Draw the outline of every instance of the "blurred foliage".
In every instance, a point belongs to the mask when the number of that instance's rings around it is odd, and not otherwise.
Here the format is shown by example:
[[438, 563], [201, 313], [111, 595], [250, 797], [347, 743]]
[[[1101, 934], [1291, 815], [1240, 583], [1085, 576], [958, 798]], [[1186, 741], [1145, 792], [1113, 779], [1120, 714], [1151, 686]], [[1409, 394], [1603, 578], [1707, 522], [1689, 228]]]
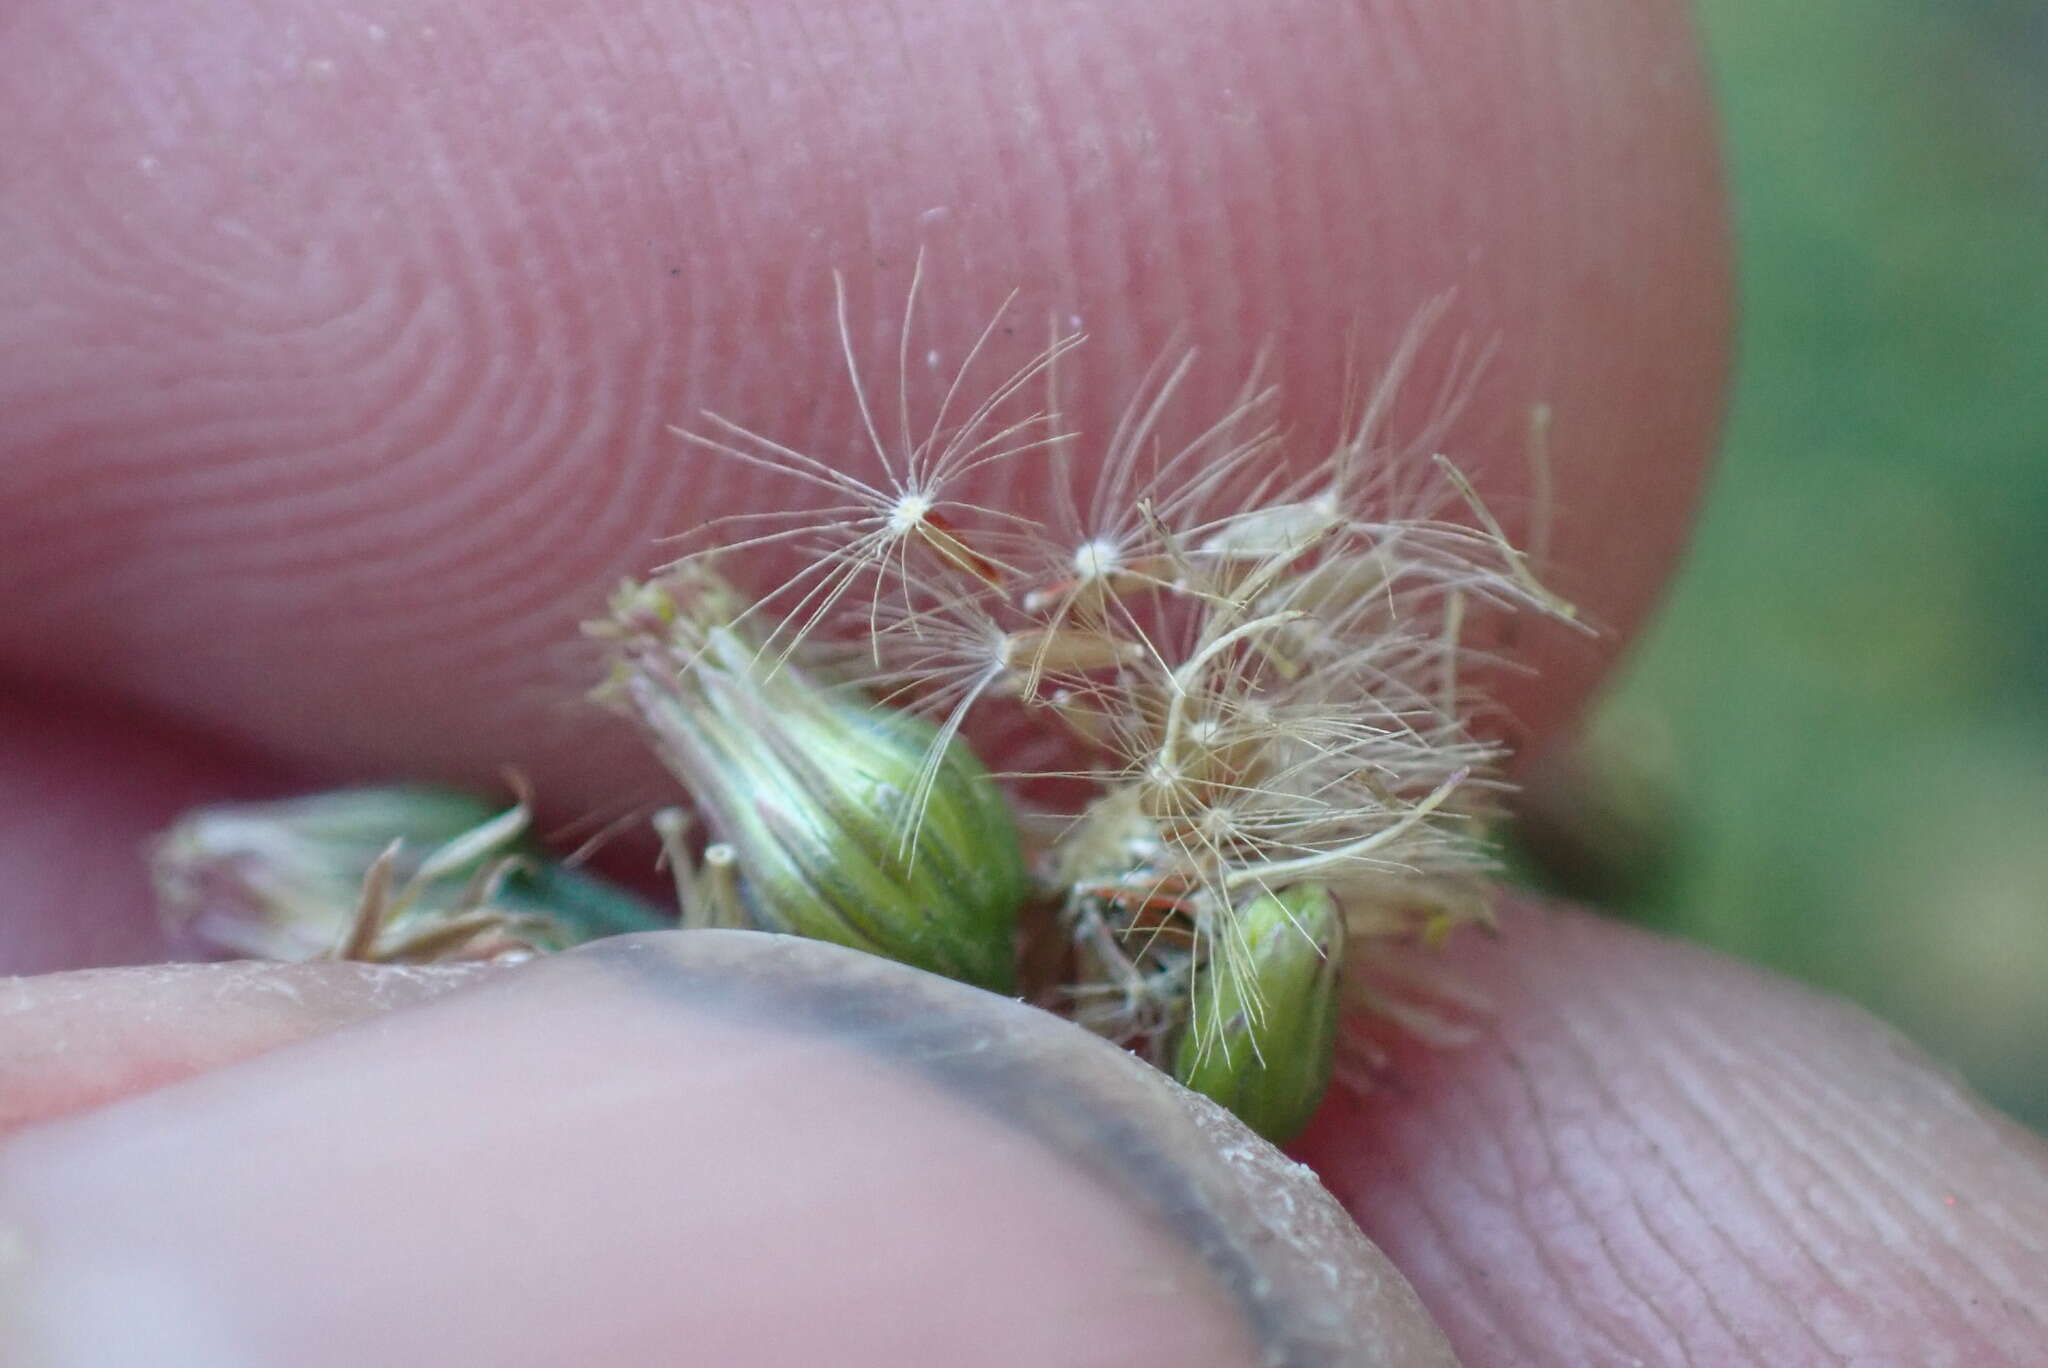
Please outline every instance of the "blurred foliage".
[[[1699, 9], [1721, 92], [1742, 254], [1740, 362], [1722, 463], [1691, 558], [1660, 619], [1593, 725], [1570, 773], [1537, 794], [1530, 838], [1554, 868], [1644, 920], [1846, 994], [1893, 1021], [2025, 1120], [2048, 1127], [2048, 6], [2036, 0], [1702, 0]], [[1561, 838], [1539, 819], [1546, 806], [1595, 814]]]

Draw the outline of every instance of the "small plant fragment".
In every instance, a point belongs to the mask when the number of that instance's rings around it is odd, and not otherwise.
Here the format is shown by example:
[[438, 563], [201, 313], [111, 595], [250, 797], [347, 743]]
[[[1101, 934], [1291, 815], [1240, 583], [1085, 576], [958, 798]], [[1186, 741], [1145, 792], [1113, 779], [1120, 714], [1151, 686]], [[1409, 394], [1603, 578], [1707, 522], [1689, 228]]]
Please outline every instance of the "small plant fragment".
[[[1002, 314], [981, 333], [928, 424], [913, 423], [907, 389], [912, 316], [903, 319], [892, 431], [885, 434], [856, 364], [841, 284], [838, 320], [868, 448], [887, 476], [873, 486], [841, 471], [842, 452], [811, 456], [710, 414], [685, 437], [698, 448], [851, 501], [710, 523], [661, 575], [619, 591], [608, 618], [586, 629], [610, 645], [613, 677], [600, 696], [632, 715], [707, 818], [713, 843], [691, 863], [676, 815], [663, 819], [688, 924], [754, 926], [835, 940], [990, 986], [1008, 985], [1025, 885], [1016, 824], [1047, 833], [1029, 843], [1030, 903], [1058, 927], [1066, 950], [1053, 982], [1025, 984], [1032, 997], [1136, 1051], [1280, 1140], [1300, 1129], [1341, 1061], [1340, 1002], [1441, 1040], [1450, 1034], [1428, 1002], [1456, 1001], [1410, 958], [1490, 915], [1482, 828], [1502, 792], [1501, 747], [1472, 726], [1484, 707], [1464, 626], [1480, 610], [1570, 619], [1572, 610], [1542, 587], [1462, 472], [1435, 450], [1472, 377], [1455, 364], [1424, 431], [1400, 444], [1388, 438], [1391, 407], [1436, 309], [1417, 322], [1337, 445], [1306, 467], [1289, 460], [1270, 387], [1255, 375], [1213, 421], [1176, 447], [1161, 436], [1193, 355], [1157, 366], [1109, 438], [1092, 446], [1060, 428], [1056, 363], [1081, 341], [1063, 336], [971, 406], [959, 398]], [[970, 718], [997, 711], [1070, 737], [1088, 758], [1078, 767], [1008, 779], [1085, 781], [1094, 798], [1063, 812], [1008, 812], [963, 739]], [[809, 566], [756, 598], [740, 594], [713, 566], [766, 545], [809, 554]], [[963, 479], [1002, 489], [1002, 466], [1053, 474], [1053, 516], [966, 501]], [[1097, 472], [1086, 506], [1074, 492], [1076, 468]]]
[[288, 961], [332, 958], [400, 962], [523, 958], [603, 936], [670, 925], [651, 904], [546, 857], [525, 839], [530, 816], [525, 801], [502, 811], [466, 794], [419, 785], [344, 790], [273, 802], [202, 807], [186, 814], [151, 847], [151, 872], [162, 922], [173, 943], [186, 952]]

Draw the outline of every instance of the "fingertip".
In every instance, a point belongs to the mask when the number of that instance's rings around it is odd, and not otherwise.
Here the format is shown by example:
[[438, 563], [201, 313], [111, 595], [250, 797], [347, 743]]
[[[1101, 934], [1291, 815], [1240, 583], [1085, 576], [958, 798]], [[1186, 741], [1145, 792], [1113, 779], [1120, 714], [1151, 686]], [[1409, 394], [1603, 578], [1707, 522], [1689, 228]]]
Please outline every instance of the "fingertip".
[[2023, 1232], [2048, 1220], [2048, 1147], [1971, 1095], [1957, 1080], [1864, 1012], [1706, 952], [1560, 907], [1521, 902], [1508, 911], [1498, 940], [1464, 942], [1455, 970], [1494, 1007], [1482, 1040], [1462, 1050], [1403, 1049], [1380, 1093], [1332, 1102], [1296, 1148], [1411, 1277], [1461, 1353], [1476, 1362], [1581, 1363], [1634, 1356], [1649, 1362], [2024, 1361], [2038, 1342], [2048, 1258]]
[[6, 56], [30, 71], [9, 111], [35, 155], [0, 284], [36, 337], [0, 387], [10, 420], [0, 485], [0, 552], [40, 587], [0, 639], [15, 669], [122, 690], [330, 771], [483, 780], [515, 761], [554, 803], [607, 808], [653, 772], [574, 705], [586, 682], [557, 650], [615, 579], [658, 558], [657, 538], [788, 492], [680, 455], [664, 427], [709, 406], [831, 460], [857, 460], [859, 420], [844, 382], [829, 303], [829, 270], [846, 268], [859, 337], [890, 357], [911, 257], [928, 247], [935, 287], [921, 346], [957, 357], [1013, 285], [1031, 307], [1078, 315], [1093, 337], [1079, 426], [1099, 434], [1176, 329], [1209, 354], [1190, 412], [1232, 390], [1269, 340], [1304, 441], [1324, 440], [1341, 405], [1347, 337], [1373, 365], [1428, 298], [1457, 287], [1447, 338], [1499, 345], [1458, 437], [1460, 458], [1507, 511], [1529, 513], [1521, 436], [1532, 404], [1555, 412], [1551, 572], [1609, 636], [1597, 646], [1560, 634], [1530, 646], [1539, 675], [1508, 698], [1528, 729], [1546, 729], [1581, 699], [1653, 598], [1680, 544], [1719, 406], [1728, 269], [1708, 102], [1683, 5], [1580, 0], [1554, 7], [1200, 3], [1098, 7], [961, 3], [895, 11], [791, 4], [738, 19], [716, 6], [589, 7], [534, 0], [478, 18], [458, 5], [415, 6], [400, 25], [333, 11], [123, 12], [28, 6]]
[[485, 965], [398, 966], [335, 962], [275, 964], [240, 961], [214, 964], [170, 964], [46, 973], [0, 980], [0, 1138], [26, 1126], [97, 1107], [448, 991], [493, 971]]
[[145, 1336], [155, 1363], [662, 1362], [677, 1354], [724, 1364], [1448, 1364], [1449, 1356], [1401, 1282], [1311, 1181], [1230, 1121], [1115, 1049], [1032, 1008], [834, 947], [743, 933], [695, 932], [629, 938], [510, 971], [487, 984], [16, 1138], [0, 1154], [0, 1210], [23, 1261], [12, 1272], [14, 1350], [46, 1364], [133, 1363]]
[[147, 842], [187, 806], [234, 793], [259, 792], [278, 783], [277, 770], [237, 749], [97, 697], [72, 691], [18, 689], [0, 698], [0, 869], [0, 974], [35, 974], [100, 965], [149, 962], [161, 957], [164, 948], [147, 879], [144, 852]]

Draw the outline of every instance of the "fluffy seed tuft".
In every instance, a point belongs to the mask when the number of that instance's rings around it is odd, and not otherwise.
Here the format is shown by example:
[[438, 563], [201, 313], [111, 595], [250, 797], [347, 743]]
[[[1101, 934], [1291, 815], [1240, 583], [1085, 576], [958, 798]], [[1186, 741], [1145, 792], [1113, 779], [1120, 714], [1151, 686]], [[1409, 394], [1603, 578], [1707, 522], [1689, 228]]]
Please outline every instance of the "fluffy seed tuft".
[[[760, 651], [931, 722], [930, 743], [908, 786], [896, 850], [914, 848], [951, 752], [972, 718], [997, 707], [1062, 729], [1086, 750], [1080, 767], [1012, 777], [1087, 782], [1095, 797], [1065, 813], [1038, 869], [1071, 946], [1065, 978], [1050, 996], [1078, 1021], [1190, 1077], [1219, 1077], [1260, 1096], [1255, 1041], [1287, 1039], [1305, 1004], [1264, 1000], [1268, 985], [1335, 981], [1274, 947], [1297, 908], [1317, 908], [1317, 925], [1293, 925], [1312, 959], [1344, 945], [1356, 1000], [1426, 1031], [1431, 1018], [1381, 989], [1398, 978], [1374, 970], [1487, 915], [1483, 830], [1502, 790], [1502, 746], [1478, 729], [1486, 658], [1465, 639], [1475, 609], [1571, 620], [1572, 609], [1543, 586], [1462, 471], [1438, 450], [1478, 368], [1460, 354], [1417, 435], [1392, 439], [1392, 407], [1446, 301], [1435, 301], [1407, 332], [1335, 445], [1304, 469], [1289, 463], [1272, 387], [1257, 370], [1217, 417], [1186, 442], [1163, 437], [1196, 358], [1186, 350], [1155, 365], [1108, 439], [1095, 443], [1061, 430], [1058, 365], [1081, 340], [1062, 336], [967, 408], [966, 378], [1001, 317], [984, 330], [929, 422], [914, 426], [900, 385], [893, 441], [885, 440], [855, 364], [841, 281], [837, 317], [868, 447], [883, 473], [871, 482], [718, 418], [686, 437], [703, 449], [804, 482], [844, 500], [830, 508], [714, 523], [685, 561], [775, 543], [813, 551], [812, 566], [761, 597]], [[968, 501], [969, 487], [997, 463], [1041, 460], [1054, 498], [1046, 518]], [[1042, 407], [1015, 413], [1015, 400], [1036, 381], [1048, 392]], [[921, 266], [903, 322], [904, 368]]]

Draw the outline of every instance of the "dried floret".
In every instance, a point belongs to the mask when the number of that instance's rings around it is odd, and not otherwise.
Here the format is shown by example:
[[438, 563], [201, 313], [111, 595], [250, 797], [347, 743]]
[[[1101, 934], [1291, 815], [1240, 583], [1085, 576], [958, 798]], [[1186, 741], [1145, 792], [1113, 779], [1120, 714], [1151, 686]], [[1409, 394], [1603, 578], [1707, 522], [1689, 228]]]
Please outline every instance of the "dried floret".
[[204, 806], [187, 813], [151, 846], [151, 868], [160, 916], [169, 939], [182, 952], [288, 961], [341, 959], [401, 962], [521, 958], [606, 935], [661, 927], [665, 918], [637, 897], [549, 858], [525, 838], [531, 815], [525, 798], [502, 812], [468, 794], [410, 785], [341, 790], [278, 801]]

